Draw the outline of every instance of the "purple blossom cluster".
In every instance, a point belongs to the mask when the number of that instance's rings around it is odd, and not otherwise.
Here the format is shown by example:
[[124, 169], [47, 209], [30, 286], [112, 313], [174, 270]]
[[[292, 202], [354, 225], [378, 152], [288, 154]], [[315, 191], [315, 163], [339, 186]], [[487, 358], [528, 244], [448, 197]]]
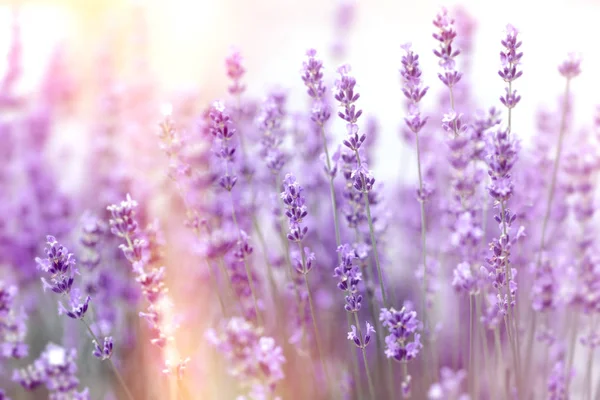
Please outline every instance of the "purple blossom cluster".
[[77, 351], [74, 349], [66, 349], [53, 343], [49, 343], [41, 354], [33, 363], [22, 369], [15, 370], [13, 376], [13, 381], [17, 382], [25, 389], [29, 391], [36, 389], [39, 386], [44, 385], [48, 391], [48, 399], [53, 400], [64, 400], [68, 399], [77, 400], [90, 400], [89, 389], [79, 390], [80, 383], [77, 374], [78, 370], [77, 363]]
[[278, 383], [284, 378], [283, 365], [286, 361], [281, 348], [277, 346], [275, 340], [271, 337], [263, 336], [262, 329], [254, 326], [248, 321], [238, 317], [230, 318], [221, 333], [213, 330], [208, 331], [206, 335], [210, 343], [217, 348], [226, 360], [229, 374], [238, 381], [248, 394], [237, 398], [241, 399], [255, 400], [273, 398]]

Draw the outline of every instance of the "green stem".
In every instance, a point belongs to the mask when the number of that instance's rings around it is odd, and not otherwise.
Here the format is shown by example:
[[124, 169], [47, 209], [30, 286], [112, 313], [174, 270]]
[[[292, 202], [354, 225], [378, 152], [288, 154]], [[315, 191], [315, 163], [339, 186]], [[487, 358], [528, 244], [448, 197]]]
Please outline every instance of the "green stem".
[[471, 396], [474, 400], [476, 398], [474, 392], [474, 386], [475, 388], [474, 380], [474, 376], [477, 374], [473, 371], [474, 369], [474, 353], [475, 339], [473, 336], [473, 296], [469, 294], [469, 350], [468, 373], [469, 385]]
[[[106, 358], [113, 372], [120, 384], [129, 400], [133, 400], [134, 399], [125, 382], [123, 378], [119, 372], [116, 368], [111, 358]], [[96, 336], [92, 330], [87, 322], [82, 318], [81, 320], [85, 327], [92, 337], [95, 342], [99, 345], [101, 345], [101, 343]]]
[[[379, 282], [383, 300], [384, 306], [388, 307], [388, 302], [383, 282], [383, 278], [379, 258], [379, 254], [377, 246], [371, 212], [370, 207], [370, 203], [368, 197], [368, 193], [363, 191], [363, 198], [364, 198], [367, 215], [367, 219], [369, 227], [370, 236], [373, 253], [375, 259]], [[357, 162], [359, 167], [361, 166], [361, 161], [360, 156], [358, 151], [356, 149], [355, 153], [357, 158]]]
[[[243, 262], [248, 279], [248, 281], [258, 322], [259, 326], [263, 325], [262, 317], [259, 309], [252, 275], [249, 266], [247, 262], [246, 257], [244, 257]], [[240, 228], [237, 220], [233, 196], [232, 192], [230, 190], [230, 197], [232, 204], [232, 218], [235, 226], [238, 233], [240, 232]]]
[[[334, 386], [330, 384], [329, 374], [324, 360], [324, 356], [321, 348], [320, 341], [320, 337], [317, 323], [314, 308], [311, 291], [308, 282], [307, 273], [303, 274], [307, 292], [309, 301], [309, 305], [312, 319], [313, 327], [315, 334], [315, 341], [317, 346], [317, 350], [319, 354], [320, 363], [326, 378], [326, 382], [330, 388], [333, 388]], [[301, 249], [302, 256], [303, 268], [305, 271], [305, 257], [303, 249]]]
[[[341, 243], [340, 236], [340, 232], [338, 218], [337, 206], [335, 190], [333, 177], [329, 173], [331, 170], [331, 162], [328, 150], [327, 143], [324, 130], [324, 127], [321, 123], [320, 127], [320, 131], [323, 143], [323, 147], [326, 157], [326, 163], [328, 171], [329, 182], [331, 199], [333, 214], [335, 232], [336, 242], [336, 246], [339, 247]], [[341, 258], [338, 254], [338, 260]]]
[[[376, 399], [375, 395], [375, 391], [369, 368], [368, 362], [366, 354], [366, 350], [364, 345], [362, 345], [361, 348], [364, 364], [368, 382], [370, 397], [372, 400]], [[357, 313], [353, 312], [354, 320], [359, 334], [361, 345], [363, 342], [363, 337], [358, 318]]]

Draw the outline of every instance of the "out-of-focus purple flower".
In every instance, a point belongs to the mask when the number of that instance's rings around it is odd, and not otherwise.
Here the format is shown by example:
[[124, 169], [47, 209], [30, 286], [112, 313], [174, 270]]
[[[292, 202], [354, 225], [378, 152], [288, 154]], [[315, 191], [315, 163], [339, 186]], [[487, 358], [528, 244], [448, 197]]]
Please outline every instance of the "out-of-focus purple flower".
[[440, 381], [433, 384], [428, 391], [427, 396], [427, 400], [443, 400], [447, 399], [468, 400], [469, 396], [461, 392], [461, 387], [467, 376], [467, 371], [463, 370], [454, 371], [447, 367], [443, 367], [440, 371], [441, 378]]
[[17, 287], [13, 285], [9, 285], [0, 280], [0, 358], [14, 358], [19, 359], [28, 356], [28, 347], [25, 343], [26, 329], [26, 315], [23, 309], [17, 309], [16, 298], [18, 291]]
[[90, 396], [87, 388], [82, 391], [78, 391], [79, 383], [77, 376], [77, 352], [74, 348], [69, 350], [49, 342], [44, 351], [34, 363], [25, 368], [19, 370], [15, 370], [13, 374], [13, 381], [18, 383], [27, 390], [32, 390], [44, 383], [48, 391], [50, 400], [62, 400], [66, 399], [75, 400], [89, 400]]
[[532, 298], [532, 306], [535, 311], [542, 312], [548, 311], [555, 308], [555, 296], [557, 289], [557, 284], [555, 276], [555, 272], [549, 261], [545, 261], [540, 266], [536, 268], [535, 272], [534, 281], [531, 294]]
[[259, 114], [256, 119], [256, 124], [262, 133], [261, 142], [262, 147], [260, 153], [268, 168], [271, 173], [277, 177], [289, 157], [280, 149], [283, 139], [283, 120], [285, 115], [285, 111], [283, 107], [285, 102], [285, 95], [273, 93], [264, 101]]
[[255, 398], [269, 398], [274, 393], [277, 383], [284, 378], [283, 365], [285, 361], [281, 347], [277, 346], [273, 338], [264, 336], [261, 328], [255, 327], [247, 320], [237, 317], [229, 319], [223, 331], [219, 333], [211, 329], [206, 334], [207, 340], [220, 351], [226, 360], [229, 374], [237, 380], [245, 390], [250, 391], [250, 399], [254, 393], [264, 396]]
[[570, 397], [567, 392], [567, 382], [569, 373], [566, 372], [565, 364], [563, 360], [558, 360], [554, 365], [547, 380], [548, 400], [566, 400]]
[[130, 195], [128, 194], [125, 200], [120, 202], [120, 204], [112, 205], [106, 208], [111, 214], [110, 225], [112, 234], [123, 238], [134, 234], [138, 227], [137, 221], [133, 218], [135, 209], [138, 205], [136, 201], [132, 199]]
[[227, 75], [231, 80], [232, 82], [228, 88], [229, 93], [233, 95], [239, 95], [245, 91], [246, 87], [241, 81], [246, 71], [243, 65], [243, 59], [239, 51], [234, 49], [225, 60], [227, 71]]
[[581, 73], [581, 57], [574, 53], [570, 53], [566, 59], [559, 65], [558, 69], [560, 74], [566, 78], [571, 79], [577, 76]]
[[475, 290], [477, 281], [476, 280], [472, 273], [470, 264], [466, 262], [462, 262], [454, 269], [453, 274], [453, 278], [452, 285], [457, 292], [462, 292], [471, 294]]
[[311, 120], [321, 127], [327, 122], [331, 114], [330, 108], [326, 101], [325, 97], [326, 87], [323, 80], [323, 61], [317, 58], [316, 50], [310, 48], [306, 53], [307, 59], [303, 62], [302, 79], [307, 89], [307, 93], [313, 100], [311, 115]]

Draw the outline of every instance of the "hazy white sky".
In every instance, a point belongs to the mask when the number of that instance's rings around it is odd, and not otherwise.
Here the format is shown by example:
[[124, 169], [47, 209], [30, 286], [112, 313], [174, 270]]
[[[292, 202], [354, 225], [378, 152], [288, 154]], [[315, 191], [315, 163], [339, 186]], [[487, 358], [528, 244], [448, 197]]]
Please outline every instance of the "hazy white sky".
[[[577, 119], [583, 123], [589, 123], [593, 109], [600, 101], [600, 53], [597, 49], [597, 22], [600, 17], [600, 2], [592, 0], [563, 0], [541, 1], [512, 0], [494, 1], [471, 0], [458, 3], [426, 0], [357, 0], [356, 26], [347, 39], [350, 50], [345, 61], [351, 63], [359, 83], [364, 111], [379, 117], [386, 131], [381, 155], [387, 159], [398, 145], [397, 128], [402, 117], [398, 72], [401, 57], [400, 44], [410, 41], [421, 55], [425, 81], [434, 90], [442, 88], [436, 77], [437, 65], [431, 50], [434, 46], [431, 21], [441, 4], [451, 8], [455, 4], [462, 4], [478, 21], [472, 77], [482, 106], [497, 104], [504, 84], [496, 74], [499, 64], [500, 41], [507, 23], [515, 25], [521, 32], [524, 76], [515, 85], [524, 98], [515, 111], [514, 130], [526, 136], [534, 129], [533, 112], [539, 104], [553, 105], [563, 85], [556, 71], [557, 65], [569, 51], [581, 52], [584, 60], [582, 76], [575, 81], [573, 90], [577, 97]], [[148, 0], [136, 2], [147, 8], [151, 65], [165, 89], [197, 87], [209, 98], [222, 95], [226, 84], [222, 61], [232, 44], [238, 47], [246, 57], [248, 89], [257, 96], [276, 83], [294, 89], [292, 99], [298, 108], [305, 104], [299, 73], [304, 51], [313, 46], [325, 57], [332, 42], [332, 23], [336, 1], [306, 0], [174, 0], [170, 1]], [[66, 41], [70, 46], [74, 74], [83, 81], [87, 80], [101, 40], [111, 40], [116, 52], [126, 54], [133, 44], [128, 34], [133, 17], [131, 1], [58, 1], [28, 1], [21, 15], [25, 47], [24, 54], [28, 83], [39, 79], [40, 69], [55, 43]], [[10, 12], [6, 6], [0, 13], [0, 54], [5, 52], [9, 43]], [[326, 68], [331, 75], [338, 64], [326, 58]], [[394, 174], [397, 167], [389, 165], [384, 173]], [[137, 71], [129, 70], [123, 73], [133, 76]]]

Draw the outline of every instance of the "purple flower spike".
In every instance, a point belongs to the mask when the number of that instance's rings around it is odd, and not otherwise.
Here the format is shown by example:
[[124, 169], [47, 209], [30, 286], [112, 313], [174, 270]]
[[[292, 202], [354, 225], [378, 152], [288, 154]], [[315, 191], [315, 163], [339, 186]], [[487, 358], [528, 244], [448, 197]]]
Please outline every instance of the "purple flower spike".
[[455, 70], [456, 63], [455, 59], [461, 52], [453, 46], [453, 42], [457, 34], [454, 25], [454, 19], [449, 17], [447, 9], [442, 8], [433, 22], [434, 26], [440, 30], [432, 35], [439, 43], [439, 47], [433, 51], [434, 55], [439, 58], [439, 64], [445, 72], [438, 74], [439, 79], [449, 88], [454, 87], [460, 80], [463, 74]]
[[415, 358], [422, 347], [420, 340], [420, 334], [416, 332], [421, 330], [421, 323], [417, 318], [417, 314], [415, 310], [409, 311], [404, 306], [399, 312], [393, 308], [388, 309], [384, 308], [381, 309], [380, 318], [383, 327], [387, 328], [389, 334], [385, 337], [386, 349], [385, 353], [388, 358], [392, 358], [400, 362], [408, 361]]
[[233, 50], [230, 54], [225, 60], [227, 71], [227, 76], [230, 78], [232, 82], [228, 88], [229, 93], [233, 95], [239, 95], [245, 91], [246, 87], [241, 81], [246, 71], [242, 63], [243, 59], [239, 51]]
[[317, 125], [322, 126], [328, 121], [331, 115], [331, 111], [329, 106], [326, 102], [324, 97], [326, 89], [323, 79], [323, 62], [317, 56], [316, 50], [310, 49], [306, 52], [307, 58], [303, 63], [302, 75], [301, 77], [307, 89], [307, 93], [313, 100], [313, 104], [311, 114], [311, 118]]

